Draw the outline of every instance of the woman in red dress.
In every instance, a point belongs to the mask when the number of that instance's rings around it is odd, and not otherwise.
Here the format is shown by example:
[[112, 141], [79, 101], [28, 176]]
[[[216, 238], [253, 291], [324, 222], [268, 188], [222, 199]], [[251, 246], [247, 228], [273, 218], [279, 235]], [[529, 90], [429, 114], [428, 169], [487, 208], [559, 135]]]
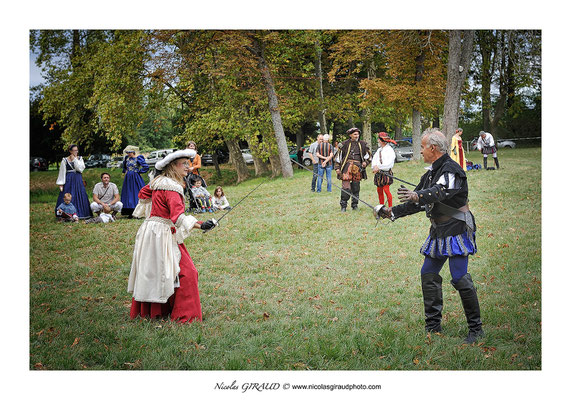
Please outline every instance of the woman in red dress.
[[185, 209], [183, 188], [184, 178], [189, 172], [189, 159], [195, 155], [195, 150], [181, 150], [172, 153], [156, 164], [155, 168], [159, 174], [139, 192], [139, 204], [132, 215], [146, 218], [137, 233], [128, 285], [128, 291], [133, 294], [130, 316], [133, 320], [137, 316], [154, 318], [170, 316], [172, 320], [183, 323], [202, 319], [202, 314], [198, 288], [198, 273], [184, 244], [184, 239], [190, 235], [190, 231], [194, 228], [205, 230], [212, 229], [216, 224], [215, 220], [199, 222], [193, 216], [184, 214]]

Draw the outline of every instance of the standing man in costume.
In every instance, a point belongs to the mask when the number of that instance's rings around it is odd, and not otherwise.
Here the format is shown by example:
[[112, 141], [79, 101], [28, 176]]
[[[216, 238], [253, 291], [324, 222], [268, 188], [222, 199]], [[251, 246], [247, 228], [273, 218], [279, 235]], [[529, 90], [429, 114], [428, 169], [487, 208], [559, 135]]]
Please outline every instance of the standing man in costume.
[[353, 210], [357, 210], [358, 206], [358, 200], [360, 189], [360, 180], [367, 179], [366, 172], [366, 166], [370, 163], [372, 158], [371, 153], [366, 142], [359, 139], [360, 131], [358, 128], [351, 128], [346, 133], [351, 137], [341, 144], [341, 148], [336, 155], [334, 167], [337, 174], [337, 178], [342, 180], [342, 187], [345, 191], [349, 191], [354, 197], [342, 191], [340, 203], [342, 212], [346, 211], [348, 201], [351, 196], [351, 206]]
[[461, 136], [463, 132], [463, 128], [457, 128], [455, 134], [451, 139], [450, 152], [450, 157], [455, 161], [462, 167], [464, 171], [467, 171], [466, 162]]
[[377, 188], [377, 192], [379, 200], [379, 204], [384, 204], [384, 194], [386, 194], [389, 208], [393, 206], [392, 195], [390, 191], [390, 186], [393, 182], [392, 174], [393, 175], [392, 169], [396, 159], [396, 155], [394, 149], [388, 144], [390, 143], [397, 144], [394, 140], [390, 139], [386, 132], [378, 132], [378, 149], [374, 155], [371, 164], [374, 175], [374, 183]]
[[391, 208], [381, 205], [375, 208], [376, 217], [395, 219], [416, 213], [424, 210], [431, 223], [429, 234], [420, 251], [425, 257], [421, 272], [421, 280], [424, 303], [425, 319], [425, 328], [427, 332], [442, 332], [441, 324], [443, 303], [442, 290], [442, 277], [438, 274], [447, 259], [452, 279], [451, 284], [459, 292], [468, 325], [469, 331], [464, 343], [473, 343], [484, 336], [480, 314], [480, 309], [476, 289], [468, 271], [468, 255], [476, 254], [475, 220], [468, 207], [468, 185], [466, 175], [458, 163], [454, 162], [447, 153], [448, 145], [446, 138], [439, 130], [429, 129], [421, 137], [421, 153], [425, 163], [431, 164], [413, 191], [401, 186], [396, 193], [403, 203]]
[[[477, 142], [477, 148], [482, 152], [483, 156], [484, 169], [486, 170], [488, 169], [487, 164], [487, 159], [489, 154], [492, 154], [497, 169], [500, 169], [499, 162], [497, 156], [497, 148], [496, 148], [493, 136], [489, 133], [480, 130], [480, 136]], [[491, 167], [489, 168], [493, 170], [495, 168]]]

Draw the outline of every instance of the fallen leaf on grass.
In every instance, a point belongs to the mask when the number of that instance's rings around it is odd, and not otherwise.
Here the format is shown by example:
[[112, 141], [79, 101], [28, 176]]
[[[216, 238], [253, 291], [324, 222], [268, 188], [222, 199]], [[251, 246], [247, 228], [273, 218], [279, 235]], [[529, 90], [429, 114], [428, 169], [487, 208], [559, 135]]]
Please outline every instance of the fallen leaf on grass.
[[72, 345], [70, 346], [73, 347], [78, 344], [79, 340], [79, 339], [80, 338], [76, 337]]
[[123, 364], [131, 369], [137, 369], [141, 367], [141, 362], [140, 360], [136, 360], [134, 363], [126, 362]]
[[263, 314], [264, 321], [265, 320], [269, 319], [270, 315], [269, 313], [265, 312]]

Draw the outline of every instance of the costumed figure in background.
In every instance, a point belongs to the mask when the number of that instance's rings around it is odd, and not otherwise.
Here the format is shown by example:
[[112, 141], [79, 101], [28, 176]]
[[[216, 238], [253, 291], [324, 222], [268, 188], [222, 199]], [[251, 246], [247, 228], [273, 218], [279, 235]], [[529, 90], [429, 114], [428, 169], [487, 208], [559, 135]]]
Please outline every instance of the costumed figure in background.
[[468, 184], [466, 175], [458, 163], [454, 162], [447, 153], [448, 145], [446, 138], [442, 133], [434, 129], [429, 129], [423, 134], [421, 140], [421, 153], [425, 162], [431, 164], [413, 191], [401, 186], [396, 193], [403, 203], [393, 207], [379, 206], [375, 207], [375, 216], [394, 220], [424, 210], [431, 223], [428, 237], [420, 250], [425, 257], [421, 272], [421, 280], [424, 303], [425, 319], [425, 328], [427, 332], [442, 332], [441, 324], [443, 303], [442, 288], [442, 278], [439, 273], [447, 259], [452, 279], [451, 284], [459, 292], [469, 329], [465, 343], [475, 343], [484, 333], [480, 316], [480, 310], [477, 293], [471, 276], [468, 272], [468, 256], [476, 253], [476, 227], [474, 218], [468, 207]]
[[479, 137], [477, 143], [477, 147], [483, 155], [484, 170], [491, 170], [495, 169], [493, 167], [487, 168], [487, 159], [489, 154], [492, 154], [497, 169], [500, 169], [499, 162], [497, 156], [497, 148], [496, 148], [493, 136], [489, 133], [480, 130]]
[[149, 170], [149, 167], [143, 155], [136, 156], [135, 150], [127, 148], [125, 157], [122, 165], [124, 177], [123, 185], [121, 191], [121, 202], [123, 206], [121, 210], [121, 215], [126, 215], [131, 219], [133, 211], [137, 205], [138, 201], [137, 193], [146, 185], [141, 175]]
[[[342, 187], [340, 204], [342, 213], [346, 211], [348, 201], [351, 196], [351, 206], [353, 210], [357, 210], [358, 206], [358, 200], [360, 189], [360, 180], [367, 179], [366, 170], [367, 165], [371, 162], [371, 153], [366, 142], [359, 139], [360, 131], [358, 128], [351, 128], [346, 132], [350, 137], [341, 144], [341, 149], [336, 153], [334, 168], [337, 174], [337, 178], [342, 180]], [[344, 191], [350, 192], [354, 198]]]
[[390, 190], [390, 186], [393, 182], [392, 174], [393, 175], [392, 169], [396, 159], [396, 155], [394, 149], [388, 144], [390, 143], [397, 144], [394, 140], [390, 139], [386, 132], [380, 132], [378, 135], [378, 143], [379, 147], [373, 157], [371, 165], [374, 176], [374, 183], [377, 188], [377, 192], [380, 204], [384, 204], [384, 193], [387, 197], [388, 206], [392, 208], [392, 196]]
[[63, 203], [65, 193], [71, 193], [77, 214], [79, 219], [86, 219], [92, 217], [92, 212], [90, 206], [90, 202], [86, 191], [82, 173], [85, 168], [84, 162], [81, 156], [78, 156], [78, 146], [73, 144], [68, 147], [70, 155], [62, 159], [58, 176], [56, 183], [60, 188], [60, 192], [57, 199], [55, 212], [57, 218], [57, 205]]
[[464, 171], [467, 171], [465, 153], [464, 155], [464, 150], [462, 146], [462, 141], [461, 136], [463, 132], [463, 128], [457, 128], [451, 140], [450, 150], [449, 154], [451, 158], [455, 161], [462, 167]]
[[200, 222], [190, 215], [184, 215], [185, 207], [183, 187], [185, 177], [189, 170], [189, 160], [197, 153], [193, 150], [181, 150], [171, 153], [157, 163], [155, 168], [159, 174], [139, 192], [139, 203], [133, 213], [136, 218], [146, 217], [136, 235], [133, 257], [128, 283], [128, 292], [133, 294], [130, 315], [132, 319], [138, 316], [154, 318], [168, 316], [173, 320], [181, 323], [202, 320], [202, 314], [198, 286], [198, 273], [184, 244], [184, 239], [190, 235], [193, 228], [208, 230], [217, 225], [215, 220]]

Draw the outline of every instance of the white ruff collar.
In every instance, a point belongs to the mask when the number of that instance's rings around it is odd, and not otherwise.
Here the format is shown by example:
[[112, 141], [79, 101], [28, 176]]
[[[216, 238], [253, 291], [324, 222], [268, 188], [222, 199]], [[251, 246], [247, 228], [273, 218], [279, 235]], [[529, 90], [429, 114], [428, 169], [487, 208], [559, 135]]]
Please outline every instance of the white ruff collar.
[[172, 179], [168, 177], [164, 176], [160, 176], [151, 182], [150, 186], [151, 190], [159, 190], [174, 191], [184, 196], [183, 187], [178, 183]]

